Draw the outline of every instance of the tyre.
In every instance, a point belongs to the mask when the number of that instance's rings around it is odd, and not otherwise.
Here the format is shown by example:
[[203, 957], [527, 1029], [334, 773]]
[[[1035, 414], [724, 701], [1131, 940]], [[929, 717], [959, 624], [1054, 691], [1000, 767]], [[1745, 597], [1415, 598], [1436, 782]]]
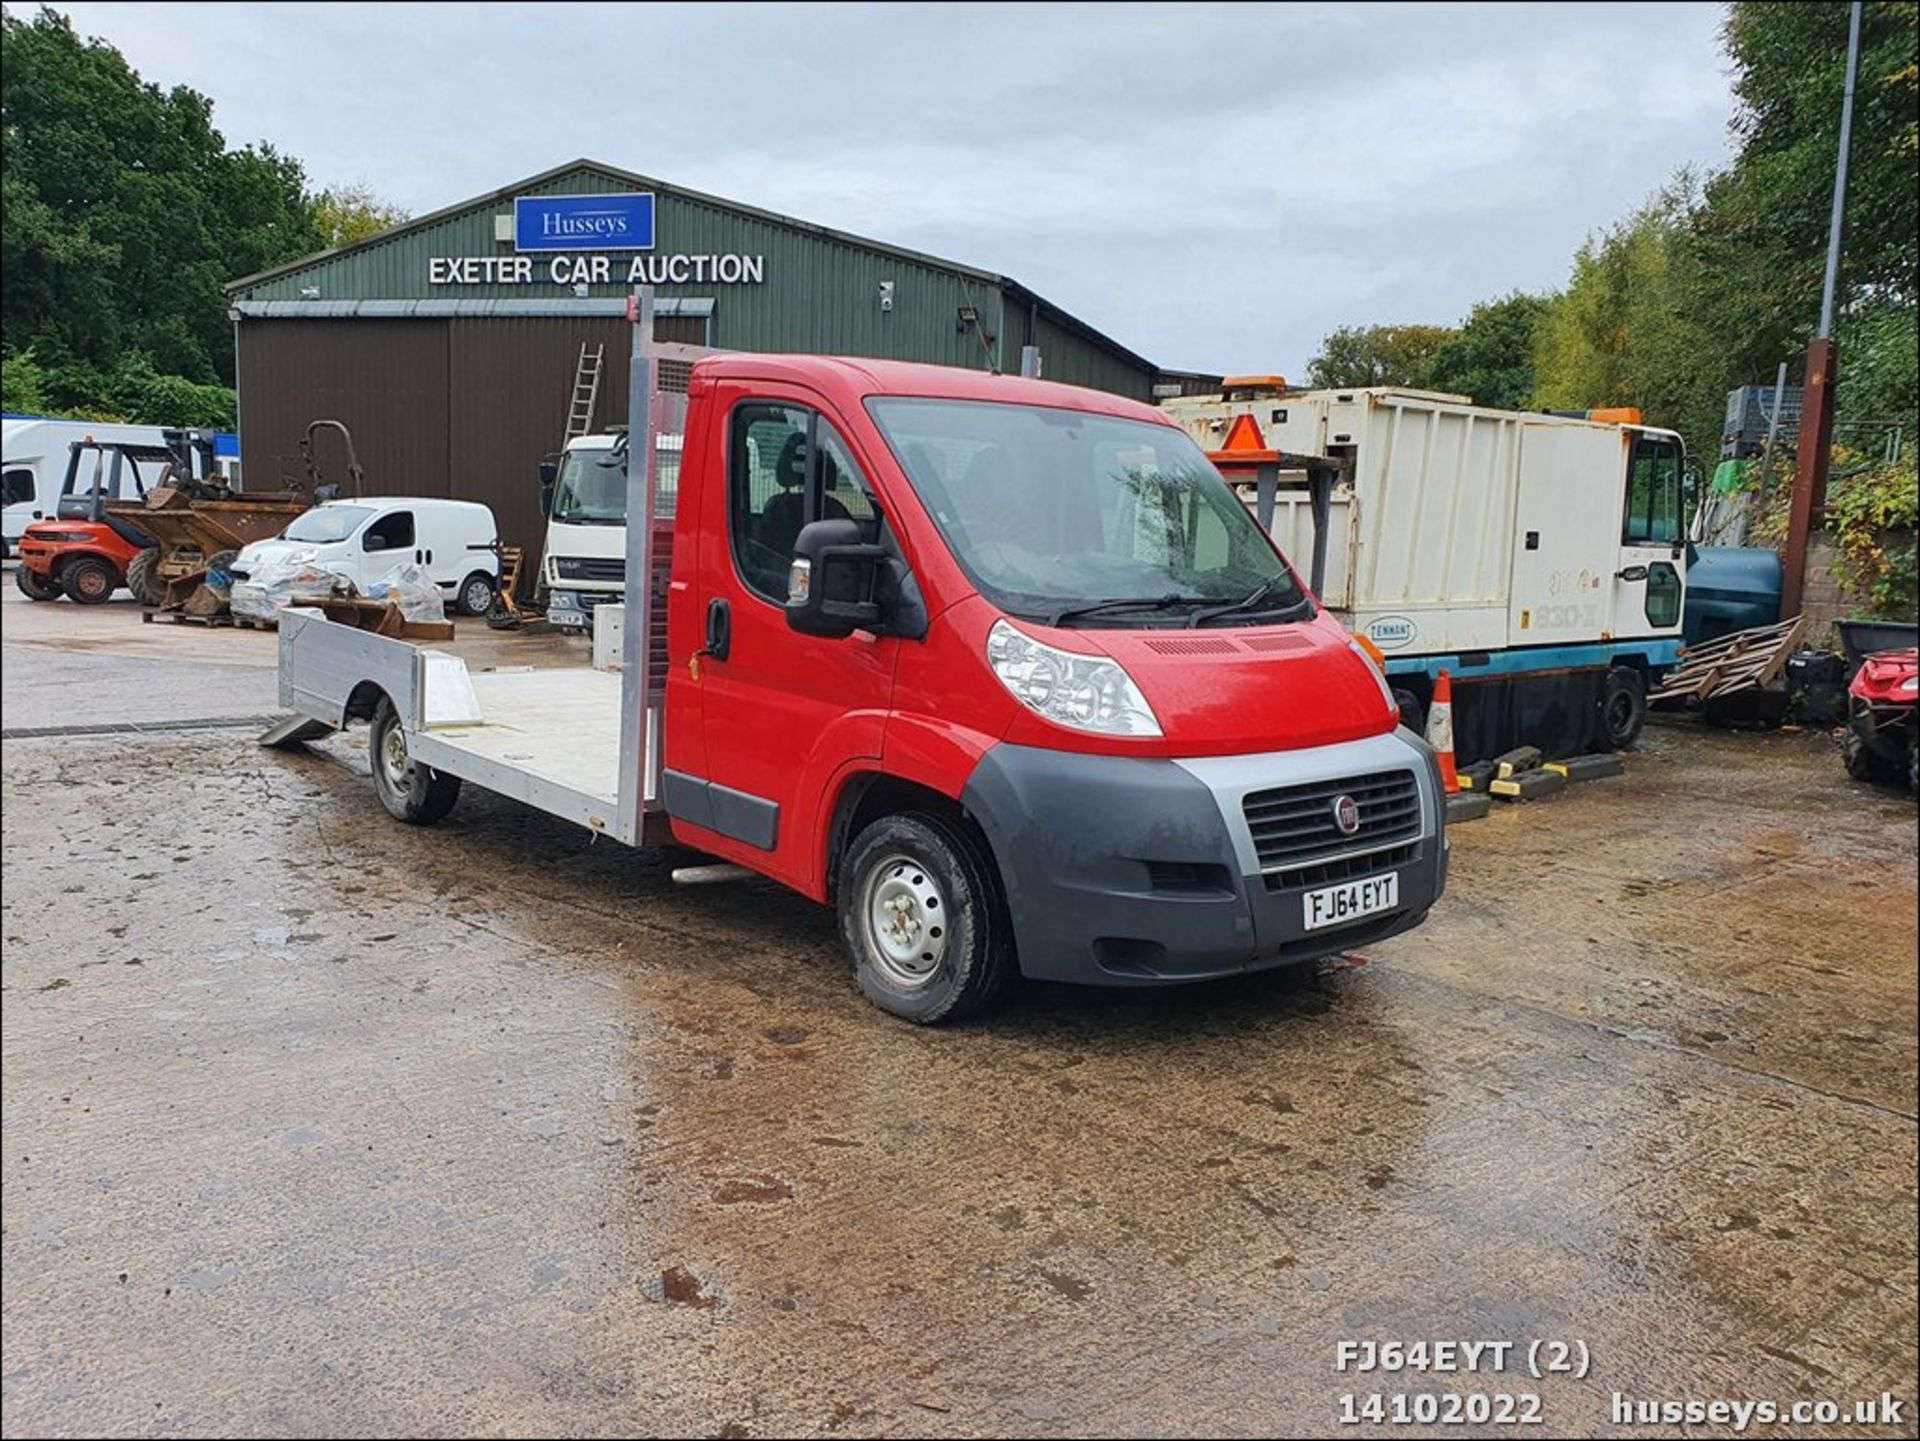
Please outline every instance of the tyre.
[[105, 561], [95, 556], [82, 556], [67, 563], [60, 573], [60, 590], [77, 603], [85, 605], [96, 605], [105, 603], [122, 583], [122, 577]]
[[455, 608], [459, 614], [470, 617], [486, 616], [493, 603], [495, 587], [493, 579], [484, 572], [475, 572], [462, 581], [457, 594]]
[[1849, 728], [1843, 737], [1842, 746], [1843, 765], [1849, 777], [1861, 782], [1874, 782], [1883, 778], [1883, 770], [1879, 760], [1856, 729]]
[[970, 827], [935, 815], [905, 813], [881, 817], [864, 828], [852, 842], [840, 870], [838, 905], [840, 925], [860, 989], [878, 1008], [918, 1024], [936, 1024], [978, 1012], [991, 1001], [1014, 964], [1011, 928], [994, 863], [982, 838]]
[[1607, 750], [1629, 749], [1640, 735], [1647, 713], [1645, 679], [1638, 669], [1628, 666], [1615, 666], [1607, 674], [1600, 703], [1600, 727], [1602, 744]]
[[126, 579], [128, 587], [142, 604], [149, 607], [159, 607], [166, 599], [166, 580], [157, 572], [161, 554], [159, 547], [150, 547], [141, 551], [129, 562]]
[[390, 700], [383, 697], [375, 712], [370, 730], [369, 755], [375, 786], [383, 805], [395, 818], [410, 824], [423, 825], [436, 823], [449, 812], [457, 800], [461, 786], [460, 779], [415, 762], [408, 756], [406, 733]]
[[1400, 687], [1394, 687], [1392, 693], [1400, 714], [1402, 725], [1424, 738], [1426, 723], [1426, 709], [1418, 697], [1410, 690]]
[[51, 601], [57, 599], [62, 592], [58, 583], [49, 577], [44, 577], [29, 569], [23, 564], [15, 571], [17, 588], [32, 601]]

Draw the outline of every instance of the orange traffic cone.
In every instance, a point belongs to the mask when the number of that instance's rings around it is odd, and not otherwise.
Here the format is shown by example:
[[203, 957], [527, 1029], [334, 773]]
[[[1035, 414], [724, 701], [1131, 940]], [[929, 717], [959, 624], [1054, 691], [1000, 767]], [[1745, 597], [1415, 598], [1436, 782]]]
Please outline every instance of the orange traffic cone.
[[1439, 673], [1430, 705], [1425, 738], [1435, 752], [1445, 792], [1449, 796], [1461, 793], [1455, 762], [1452, 717], [1452, 690], [1449, 670], [1443, 668]]

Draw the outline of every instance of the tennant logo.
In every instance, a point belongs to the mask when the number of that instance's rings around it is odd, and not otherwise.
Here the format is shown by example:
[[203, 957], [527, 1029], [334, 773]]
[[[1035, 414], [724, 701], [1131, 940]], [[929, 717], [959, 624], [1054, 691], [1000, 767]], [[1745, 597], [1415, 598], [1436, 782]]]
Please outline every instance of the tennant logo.
[[521, 252], [651, 250], [654, 245], [654, 196], [649, 193], [517, 197], [514, 202], [515, 250]]
[[1411, 619], [1398, 616], [1384, 616], [1371, 621], [1366, 628], [1367, 637], [1382, 650], [1389, 650], [1403, 647], [1411, 643], [1417, 634], [1417, 627]]

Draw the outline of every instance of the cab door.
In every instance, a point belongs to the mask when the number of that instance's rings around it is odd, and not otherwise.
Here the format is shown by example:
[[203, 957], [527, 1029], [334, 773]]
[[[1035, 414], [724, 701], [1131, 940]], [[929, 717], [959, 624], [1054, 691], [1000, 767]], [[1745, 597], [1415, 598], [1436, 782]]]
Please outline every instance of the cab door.
[[1627, 451], [1620, 558], [1612, 584], [1612, 633], [1616, 639], [1678, 635], [1682, 621], [1685, 582], [1682, 486], [1683, 452], [1678, 436], [1636, 432]]
[[799, 387], [721, 383], [715, 389], [721, 482], [700, 487], [700, 561], [690, 596], [701, 619], [703, 644], [687, 668], [699, 687], [706, 774], [668, 770], [663, 787], [667, 807], [682, 838], [817, 895], [825, 882], [819, 865], [825, 796], [848, 763], [880, 757], [899, 641], [859, 631], [842, 640], [801, 635], [787, 627], [784, 605], [794, 541], [803, 525], [822, 516], [851, 518], [876, 540], [882, 523], [868, 478], [872, 471], [818, 397]]

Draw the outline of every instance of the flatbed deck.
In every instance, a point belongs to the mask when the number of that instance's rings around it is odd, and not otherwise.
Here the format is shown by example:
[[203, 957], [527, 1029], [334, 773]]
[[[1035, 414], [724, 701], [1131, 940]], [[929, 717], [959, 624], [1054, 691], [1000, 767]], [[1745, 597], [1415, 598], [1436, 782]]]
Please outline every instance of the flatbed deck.
[[[637, 821], [624, 822], [620, 796], [621, 720], [626, 689], [620, 670], [528, 668], [470, 671], [458, 656], [329, 622], [317, 612], [294, 609], [282, 614], [282, 700], [302, 715], [338, 730], [354, 710], [354, 696], [364, 684], [375, 684], [394, 702], [406, 726], [412, 757], [440, 771], [629, 843], [638, 840]], [[658, 701], [648, 708], [640, 810], [658, 809]]]

